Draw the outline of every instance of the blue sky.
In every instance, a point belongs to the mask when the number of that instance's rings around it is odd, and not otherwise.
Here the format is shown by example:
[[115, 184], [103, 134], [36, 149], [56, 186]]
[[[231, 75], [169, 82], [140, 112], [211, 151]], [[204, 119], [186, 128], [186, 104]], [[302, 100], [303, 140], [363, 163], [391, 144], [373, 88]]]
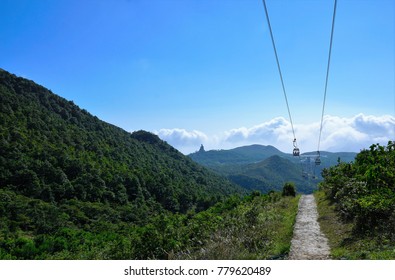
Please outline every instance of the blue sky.
[[[31, 79], [84, 108], [101, 119], [131, 131], [142, 129], [154, 132], [184, 153], [197, 150], [202, 142], [209, 149], [218, 149], [256, 143], [273, 145], [285, 151], [292, 149], [292, 135], [276, 64], [261, 0], [66, 0], [0, 0], [0, 67], [15, 74]], [[395, 42], [395, 0], [339, 0], [338, 4], [327, 99], [322, 148], [333, 151], [346, 150], [358, 151], [372, 143], [382, 143], [395, 138]], [[299, 144], [302, 151], [315, 150], [318, 139], [333, 7], [333, 0], [266, 0]]]

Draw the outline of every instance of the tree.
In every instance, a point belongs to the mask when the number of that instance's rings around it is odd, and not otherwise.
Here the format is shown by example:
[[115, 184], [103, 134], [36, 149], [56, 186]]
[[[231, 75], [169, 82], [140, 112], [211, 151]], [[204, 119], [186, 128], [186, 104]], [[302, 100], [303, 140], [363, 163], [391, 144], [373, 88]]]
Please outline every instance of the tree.
[[284, 185], [282, 192], [282, 196], [291, 196], [295, 197], [296, 196], [296, 192], [295, 185], [293, 182], [286, 182]]

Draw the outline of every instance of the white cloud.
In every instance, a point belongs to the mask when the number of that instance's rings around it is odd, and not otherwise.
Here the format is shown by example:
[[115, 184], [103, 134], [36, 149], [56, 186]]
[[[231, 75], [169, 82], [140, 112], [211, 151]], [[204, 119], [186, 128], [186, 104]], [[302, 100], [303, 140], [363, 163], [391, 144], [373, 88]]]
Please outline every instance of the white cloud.
[[293, 139], [292, 133], [292, 129], [290, 123], [285, 119], [281, 117], [277, 117], [267, 122], [262, 123], [254, 126], [250, 128], [243, 127], [235, 129], [230, 130], [223, 133], [222, 141], [221, 142], [232, 146], [236, 146], [254, 144], [272, 145], [281, 148], [283, 147], [282, 143], [287, 139]]
[[187, 153], [198, 149], [201, 144], [207, 143], [208, 139], [207, 135], [200, 131], [196, 130], [188, 131], [184, 129], [175, 128], [173, 129], [161, 129], [158, 131], [153, 132], [158, 135], [161, 139], [167, 142], [171, 145], [178, 149], [182, 152]]
[[325, 116], [322, 137], [322, 149], [337, 151], [353, 151], [357, 152], [364, 148], [368, 148], [371, 144], [378, 143], [385, 145], [390, 140], [395, 140], [395, 117], [387, 115], [381, 116], [375, 116], [359, 114], [350, 118], [343, 118], [332, 116]]
[[[188, 131], [184, 129], [161, 129], [156, 133], [161, 138], [181, 151], [185, 153], [189, 153], [197, 150], [201, 143], [205, 145], [206, 149], [226, 149], [244, 145], [257, 144], [268, 145], [272, 145], [285, 152], [291, 153], [293, 147], [292, 142], [293, 138], [292, 129], [289, 121], [282, 117], [278, 117], [273, 119], [251, 127], [244, 127], [236, 128], [213, 135], [209, 136], [199, 130]], [[347, 118], [328, 115], [324, 117], [323, 128], [322, 132], [320, 150], [333, 151], [349, 151], [358, 152], [362, 149], [367, 148], [372, 144], [377, 143], [384, 145], [390, 140], [395, 140], [395, 117], [390, 115], [376, 116], [360, 114], [353, 117]], [[318, 146], [318, 140], [320, 125], [319, 121], [303, 124], [294, 124], [298, 145], [302, 152], [313, 151], [317, 150]]]
[[233, 142], [256, 141], [272, 141], [278, 138], [278, 136], [285, 134], [291, 134], [292, 132], [290, 123], [282, 117], [278, 117], [271, 120], [267, 122], [248, 128], [243, 127], [241, 128], [235, 129], [225, 132], [225, 141]]

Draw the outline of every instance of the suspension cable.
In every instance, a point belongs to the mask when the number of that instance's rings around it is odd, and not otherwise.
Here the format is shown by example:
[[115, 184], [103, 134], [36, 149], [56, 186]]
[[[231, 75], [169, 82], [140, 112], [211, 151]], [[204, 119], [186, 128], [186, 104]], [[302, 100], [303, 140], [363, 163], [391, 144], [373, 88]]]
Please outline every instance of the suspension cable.
[[295, 133], [292, 119], [290, 110], [287, 96], [284, 83], [281, 69], [277, 52], [273, 34], [267, 9], [266, 5], [265, 0], [263, 0], [263, 3], [265, 11], [267, 21], [271, 37], [273, 47], [275, 55], [279, 73], [282, 86], [283, 92], [285, 99], [289, 117], [293, 134], [294, 138], [294, 143], [295, 149], [297, 146]]
[[318, 146], [317, 151], [319, 157], [321, 137], [323, 126], [323, 122], [325, 107], [326, 101], [327, 89], [329, 73], [331, 57], [332, 47], [334, 30], [336, 13], [337, 1], [338, 0], [335, 0], [334, 3], [334, 7], [332, 23], [332, 27], [330, 41], [329, 51], [327, 67], [326, 76], [325, 88], [324, 93], [324, 97], [323, 102], [321, 119], [319, 135]]

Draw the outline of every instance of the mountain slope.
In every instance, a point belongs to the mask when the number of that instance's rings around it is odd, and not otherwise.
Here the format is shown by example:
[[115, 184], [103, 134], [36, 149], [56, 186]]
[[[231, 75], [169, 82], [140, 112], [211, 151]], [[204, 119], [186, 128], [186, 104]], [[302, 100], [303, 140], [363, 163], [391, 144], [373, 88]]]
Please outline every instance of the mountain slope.
[[60, 207], [74, 203], [96, 203], [129, 209], [135, 209], [133, 213], [124, 213], [127, 221], [142, 222], [148, 215], [166, 210], [185, 212], [191, 209], [205, 209], [221, 198], [232, 193], [242, 193], [241, 189], [223, 178], [200, 166], [151, 133], [140, 131], [131, 134], [110, 124], [101, 121], [73, 103], [58, 96], [29, 80], [18, 77], [0, 69], [0, 190]]
[[228, 176], [230, 180], [248, 189], [254, 190], [258, 190], [264, 193], [271, 191], [280, 191], [286, 182], [294, 182], [296, 185], [297, 191], [303, 193], [309, 193], [314, 189], [318, 180], [311, 178], [308, 180], [302, 176], [302, 170], [301, 166], [293, 163], [288, 159], [275, 155], [260, 162], [242, 166], [240, 167], [239, 172]]
[[234, 165], [247, 164], [256, 162], [261, 161], [271, 156], [275, 155], [279, 155], [283, 156], [286, 155], [272, 146], [254, 145], [249, 146], [245, 146], [227, 150], [200, 151], [187, 155], [195, 161], [205, 166], [213, 168], [219, 168], [224, 165]]
[[209, 151], [201, 151], [188, 155], [195, 161], [217, 172], [226, 176], [233, 182], [248, 189], [255, 190], [259, 190], [263, 192], [267, 192], [271, 190], [280, 190], [283, 186], [284, 182], [291, 181], [296, 183], [298, 191], [304, 193], [310, 193], [316, 188], [316, 184], [322, 179], [321, 175], [321, 171], [325, 168], [336, 165], [338, 161], [347, 162], [354, 160], [356, 153], [349, 153], [345, 152], [339, 153], [321, 152], [321, 165], [315, 166], [314, 161], [316, 156], [316, 152], [303, 153], [300, 158], [282, 152], [272, 146], [254, 145], [250, 145], [229, 150]]

